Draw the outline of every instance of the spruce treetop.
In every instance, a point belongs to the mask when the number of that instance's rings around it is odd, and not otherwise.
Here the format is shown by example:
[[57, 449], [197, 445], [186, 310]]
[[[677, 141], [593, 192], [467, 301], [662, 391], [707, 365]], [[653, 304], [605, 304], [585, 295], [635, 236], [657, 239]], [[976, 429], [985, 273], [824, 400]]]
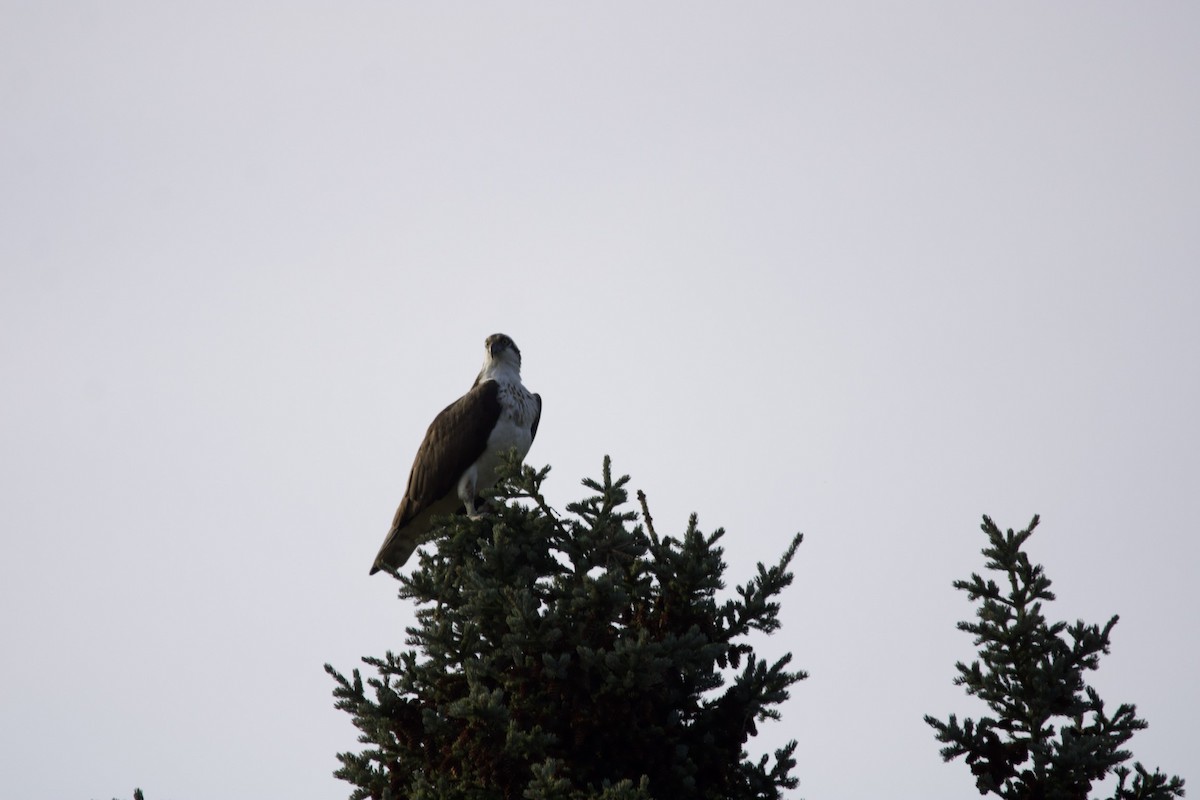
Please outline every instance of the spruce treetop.
[[629, 506], [628, 475], [614, 480], [606, 457], [600, 479], [582, 481], [589, 494], [559, 514], [547, 504], [540, 488], [549, 472], [510, 462], [485, 518], [448, 517], [410, 575], [399, 575], [399, 597], [416, 603], [416, 623], [407, 630], [406, 651], [362, 659], [378, 673], [364, 681], [358, 669], [348, 678], [326, 665], [336, 682], [337, 707], [351, 714], [366, 750], [338, 755], [343, 767], [335, 773], [355, 787], [351, 798], [471, 798], [475, 800], [658, 800], [778, 798], [798, 782], [793, 776], [795, 742], [753, 761], [744, 749], [760, 721], [779, 718], [778, 707], [805, 673], [788, 669], [790, 654], [768, 664], [744, 641], [751, 631], [773, 632], [779, 628], [779, 594], [793, 581], [788, 566], [803, 538], [796, 534], [775, 566], [763, 567], [731, 597], [724, 596], [723, 530], [704, 535], [694, 514], [681, 537], [658, 536], [641, 493], [641, 515]]
[[1096, 691], [1084, 681], [1086, 672], [1097, 669], [1100, 656], [1109, 652], [1110, 634], [1118, 619], [1115, 614], [1103, 625], [1047, 621], [1042, 608], [1055, 598], [1042, 566], [1032, 563], [1022, 548], [1040, 522], [1036, 515], [1026, 530], [1003, 532], [985, 515], [982, 526], [989, 543], [983, 550], [987, 569], [1000, 575], [999, 581], [976, 574], [952, 584], [978, 606], [975, 620], [959, 622], [957, 628], [972, 635], [980, 657], [969, 664], [957, 663], [955, 683], [986, 703], [992, 714], [960, 723], [952, 713], [946, 722], [926, 716], [943, 746], [941, 753], [946, 762], [964, 756], [981, 794], [993, 793], [1008, 800], [1087, 800], [1093, 784], [1114, 773], [1118, 781], [1111, 800], [1167, 800], [1184, 795], [1182, 778], [1147, 771], [1139, 762], [1131, 770], [1123, 764], [1132, 757], [1122, 746], [1148, 723], [1136, 716], [1136, 707], [1125, 703], [1110, 714]]

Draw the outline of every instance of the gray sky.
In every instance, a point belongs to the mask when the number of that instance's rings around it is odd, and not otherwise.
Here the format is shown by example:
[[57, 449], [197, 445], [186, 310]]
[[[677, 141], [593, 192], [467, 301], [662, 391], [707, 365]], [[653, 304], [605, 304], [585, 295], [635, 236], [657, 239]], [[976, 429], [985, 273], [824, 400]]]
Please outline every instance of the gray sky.
[[982, 567], [980, 513], [1012, 528], [1044, 515], [1029, 551], [1056, 583], [1055, 617], [1121, 621], [1094, 683], [1111, 707], [1133, 701], [1152, 726], [1130, 743], [1137, 758], [1200, 783], [1194, 723], [1200, 713], [1196, 520], [1200, 514], [1200, 61], [1195, 3], [538, 4], [262, 3], [6, 3], [0, 28], [0, 484], [5, 554], [0, 567], [0, 726], [5, 752], [0, 795], [31, 799], [127, 797], [140, 784], [151, 798], [345, 798], [334, 753], [357, 747], [349, 716], [333, 709], [324, 661], [349, 671], [361, 657], [401, 648], [412, 611], [385, 576], [367, 577], [427, 422], [474, 379], [486, 334], [505, 331], [523, 348], [526, 383], [546, 399], [531, 463], [553, 465], [549, 499], [563, 506], [608, 455], [648, 494], [659, 532], [681, 531], [693, 509], [706, 529], [726, 527], [731, 583], [742, 582], [804, 530], [782, 631], [761, 646], [812, 673], [757, 742], [764, 749], [798, 738], [798, 798], [969, 797], [975, 788], [964, 764], [943, 765], [922, 715], [978, 710], [952, 683], [954, 662], [974, 652], [955, 624], [973, 610], [949, 584]]

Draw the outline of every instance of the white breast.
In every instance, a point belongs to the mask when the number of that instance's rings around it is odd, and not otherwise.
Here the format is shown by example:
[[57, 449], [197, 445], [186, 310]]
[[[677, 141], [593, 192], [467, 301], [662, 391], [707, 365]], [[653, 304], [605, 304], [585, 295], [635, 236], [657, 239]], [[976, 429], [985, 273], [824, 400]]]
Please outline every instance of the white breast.
[[531, 394], [519, 383], [502, 383], [499, 388], [499, 399], [501, 406], [501, 414], [488, 440], [486, 450], [467, 473], [473, 472], [477, 491], [493, 486], [497, 481], [496, 468], [501, 464], [503, 454], [515, 448], [519, 460], [523, 460], [532, 445], [532, 424], [537, 412], [536, 404]]

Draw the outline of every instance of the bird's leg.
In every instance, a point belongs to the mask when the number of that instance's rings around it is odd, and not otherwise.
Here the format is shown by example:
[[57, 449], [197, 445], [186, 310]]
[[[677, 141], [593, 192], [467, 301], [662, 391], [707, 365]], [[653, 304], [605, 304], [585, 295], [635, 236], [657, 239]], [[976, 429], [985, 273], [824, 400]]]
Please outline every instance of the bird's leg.
[[473, 478], [464, 481], [460, 489], [460, 499], [462, 499], [468, 518], [472, 520], [478, 520], [483, 516], [482, 512], [476, 508], [476, 482]]
[[476, 509], [475, 498], [472, 496], [465, 504], [468, 518], [472, 520], [476, 520], [480, 519], [484, 516], [482, 512]]

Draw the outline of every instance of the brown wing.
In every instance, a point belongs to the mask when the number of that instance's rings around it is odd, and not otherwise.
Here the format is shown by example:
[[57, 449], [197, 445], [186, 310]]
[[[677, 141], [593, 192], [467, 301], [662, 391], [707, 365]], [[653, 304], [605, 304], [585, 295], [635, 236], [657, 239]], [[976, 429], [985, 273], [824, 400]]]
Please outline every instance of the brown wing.
[[429, 509], [452, 493], [463, 472], [483, 454], [490, 434], [501, 412], [497, 384], [492, 380], [477, 385], [437, 415], [429, 427], [415, 457], [404, 496], [399, 505], [390, 530], [371, 570], [372, 574], [384, 567], [397, 568], [403, 565], [418, 543], [418, 539], [425, 531], [405, 531], [406, 527], [424, 511]]

